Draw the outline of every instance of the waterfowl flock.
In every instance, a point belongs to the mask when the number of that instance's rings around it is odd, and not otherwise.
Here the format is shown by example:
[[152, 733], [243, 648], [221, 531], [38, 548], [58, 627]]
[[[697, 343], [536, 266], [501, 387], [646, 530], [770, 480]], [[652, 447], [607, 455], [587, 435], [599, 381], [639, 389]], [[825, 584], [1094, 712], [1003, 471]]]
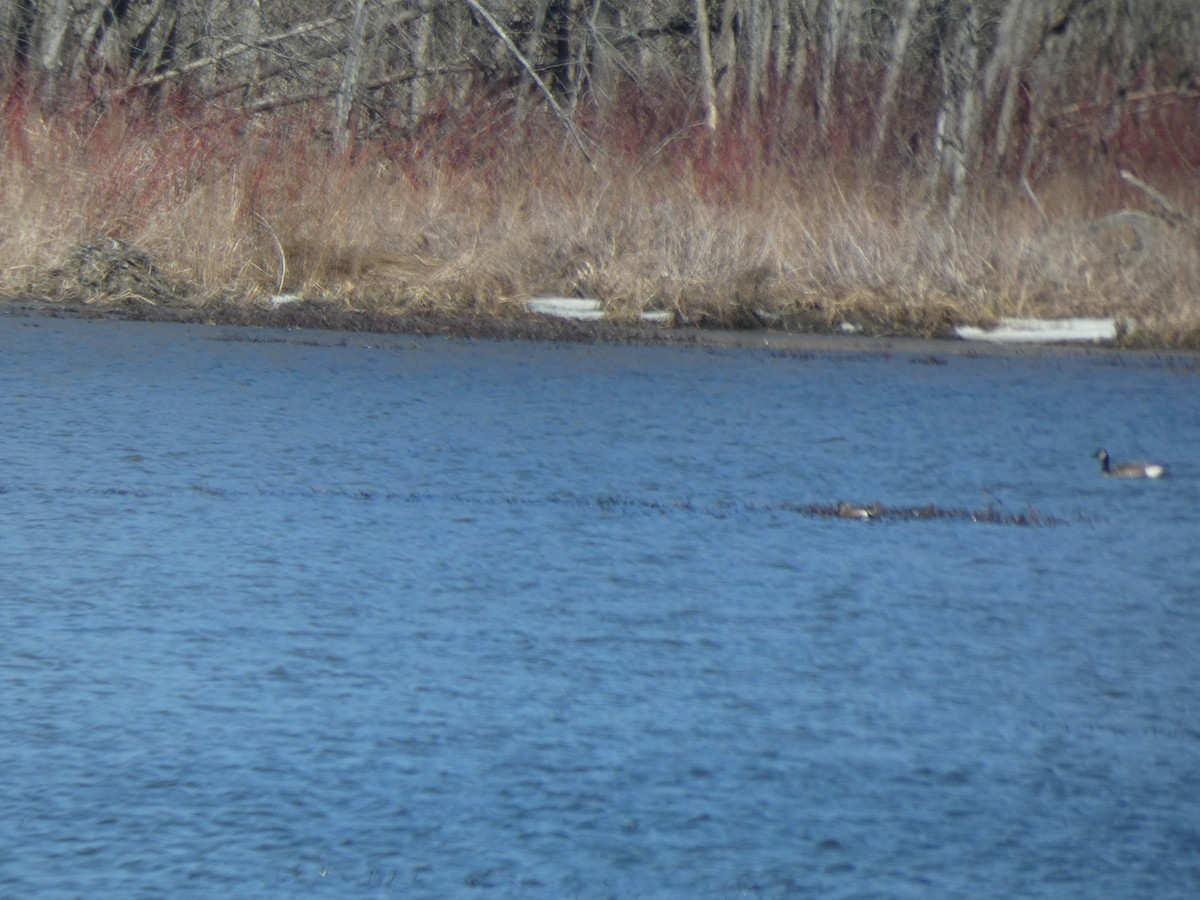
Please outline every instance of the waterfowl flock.
[[[957, 510], [941, 508], [931, 505], [924, 507], [886, 507], [878, 502], [863, 504], [840, 500], [834, 505], [811, 504], [803, 509], [810, 514], [864, 522], [890, 518], [906, 520], [916, 519], [959, 518], [979, 522], [1029, 525], [1034, 524], [1059, 524], [1053, 517], [1045, 517], [1031, 505], [1028, 513], [1005, 514], [997, 511], [990, 506], [984, 511]], [[1125, 479], [1161, 479], [1169, 473], [1167, 468], [1163, 463], [1144, 461], [1133, 461], [1114, 463], [1106, 449], [1100, 448], [1093, 455], [1101, 462], [1101, 476]]]
[[1110, 456], [1106, 449], [1100, 448], [1095, 455], [1101, 462], [1101, 475], [1105, 477], [1158, 479], [1166, 475], [1167, 471], [1164, 465], [1157, 463], [1141, 461], [1133, 461], [1112, 465]]

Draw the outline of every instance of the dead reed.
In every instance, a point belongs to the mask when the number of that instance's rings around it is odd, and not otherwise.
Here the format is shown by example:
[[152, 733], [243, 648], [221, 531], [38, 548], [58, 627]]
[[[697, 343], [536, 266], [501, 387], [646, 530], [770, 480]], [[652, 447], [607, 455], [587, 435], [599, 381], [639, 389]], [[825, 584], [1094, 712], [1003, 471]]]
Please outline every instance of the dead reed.
[[886, 175], [850, 155], [794, 158], [762, 152], [757, 138], [722, 146], [676, 116], [666, 134], [636, 133], [618, 119], [588, 124], [599, 140], [594, 171], [576, 152], [553, 118], [489, 110], [490, 121], [399, 140], [362, 141], [346, 156], [332, 153], [318, 113], [304, 109], [257, 119], [225, 114], [219, 109], [177, 111], [133, 103], [98, 111], [85, 106], [50, 117], [14, 89], [0, 110], [0, 293], [137, 301], [139, 294], [68, 269], [82, 247], [106, 238], [145, 255], [180, 303], [256, 302], [286, 292], [357, 308], [505, 315], [537, 293], [597, 297], [618, 320], [650, 309], [669, 310], [681, 321], [727, 327], [767, 324], [798, 329], [834, 329], [847, 322], [869, 332], [936, 335], [956, 324], [986, 323], [1002, 316], [1115, 316], [1132, 324], [1130, 340], [1161, 347], [1200, 347], [1200, 187], [1195, 177], [1163, 165], [1146, 175], [1185, 212], [1174, 219], [1105, 168], [1060, 159], [1024, 190], [1002, 176], [981, 177], [971, 203], [953, 222], [940, 212], [919, 170], [897, 167]]

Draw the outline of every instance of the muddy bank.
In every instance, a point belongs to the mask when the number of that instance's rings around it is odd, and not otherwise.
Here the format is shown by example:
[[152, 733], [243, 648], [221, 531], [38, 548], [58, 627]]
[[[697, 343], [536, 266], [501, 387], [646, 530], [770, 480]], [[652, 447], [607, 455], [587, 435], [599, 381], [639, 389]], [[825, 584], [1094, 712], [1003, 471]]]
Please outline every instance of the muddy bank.
[[[533, 302], [499, 301], [482, 306], [434, 305], [401, 305], [365, 295], [351, 303], [344, 297], [288, 295], [248, 298], [229, 290], [206, 295], [190, 282], [173, 277], [143, 248], [109, 236], [101, 236], [76, 243], [57, 265], [33, 279], [23, 296], [0, 296], [0, 307], [14, 313], [77, 318], [452, 337], [481, 340], [517, 340], [584, 343], [627, 343], [748, 347], [795, 353], [814, 351], [896, 352], [916, 355], [914, 362], [942, 363], [947, 355], [1032, 355], [1159, 351], [1141, 336], [1114, 327], [1111, 338], [1098, 343], [1024, 343], [1021, 338], [1003, 344], [964, 339], [946, 309], [933, 317], [905, 314], [893, 319], [878, 312], [831, 316], [816, 308], [769, 316], [743, 300], [715, 308], [696, 308], [684, 319], [679, 308], [652, 316], [607, 319], [599, 302], [565, 298], [542, 298], [542, 311]], [[587, 307], [585, 314], [554, 312], [562, 307]]]
[[304, 301], [273, 306], [220, 302], [198, 305], [124, 301], [116, 303], [93, 303], [47, 300], [30, 297], [0, 298], [0, 310], [9, 314], [66, 318], [315, 330], [449, 337], [488, 340], [530, 340], [593, 343], [660, 343], [670, 341], [668, 329], [646, 325], [625, 325], [608, 321], [584, 322], [527, 313], [494, 315], [431, 311], [397, 311], [348, 308], [344, 306]]
[[201, 304], [133, 301], [94, 303], [52, 300], [28, 296], [0, 297], [0, 314], [44, 317], [335, 331], [444, 337], [480, 340], [514, 340], [601, 344], [645, 344], [766, 349], [786, 353], [823, 352], [890, 353], [912, 354], [914, 363], [941, 365], [951, 356], [991, 356], [1108, 355], [1120, 353], [1181, 356], [1200, 361], [1200, 351], [1161, 351], [1101, 345], [990, 344], [956, 339], [898, 335], [869, 336], [839, 333], [797, 332], [768, 329], [719, 329], [599, 320], [583, 321], [517, 311], [497, 315], [446, 311], [396, 311], [380, 309], [354, 309], [307, 300], [275, 306], [224, 301]]

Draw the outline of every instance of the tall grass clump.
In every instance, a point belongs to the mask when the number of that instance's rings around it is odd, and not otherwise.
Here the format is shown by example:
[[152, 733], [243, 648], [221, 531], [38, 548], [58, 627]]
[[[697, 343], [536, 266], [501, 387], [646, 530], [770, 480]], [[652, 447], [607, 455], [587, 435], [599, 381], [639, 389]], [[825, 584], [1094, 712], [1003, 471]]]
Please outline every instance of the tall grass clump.
[[[980, 172], [963, 209], [949, 216], [917, 162], [867, 160], [855, 154], [869, 128], [851, 119], [820, 149], [801, 131], [771, 130], [762, 116], [711, 135], [686, 98], [628, 88], [616, 109], [580, 108], [577, 121], [594, 143], [587, 161], [552, 114], [484, 95], [447, 117], [432, 115], [401, 132], [360, 139], [347, 153], [335, 152], [321, 108], [301, 105], [259, 116], [165, 97], [138, 97], [100, 104], [83, 97], [49, 112], [16, 82], [6, 87], [0, 108], [0, 292], [104, 300], [105, 286], [63, 276], [81, 246], [103, 240], [140, 252], [183, 304], [256, 303], [281, 293], [353, 308], [514, 315], [533, 294], [593, 296], [618, 320], [652, 309], [670, 311], [678, 321], [724, 327], [859, 328], [875, 333], [944, 334], [953, 324], [990, 322], [1002, 316], [1117, 316], [1145, 340], [1164, 346], [1200, 346], [1200, 180], [1178, 160], [1200, 161], [1200, 140], [1165, 111], [1155, 122], [1131, 118], [1114, 132], [1112, 156], [1099, 162], [1065, 136], [1044, 145], [1024, 184], [1004, 173]], [[1163, 214], [1143, 187], [1151, 184], [1173, 203], [1174, 214]], [[164, 298], [130, 288], [124, 300], [162, 302]], [[1126, 164], [1140, 172], [1143, 188], [1120, 177]], [[1176, 149], [1164, 156], [1161, 137], [1169, 133]]]

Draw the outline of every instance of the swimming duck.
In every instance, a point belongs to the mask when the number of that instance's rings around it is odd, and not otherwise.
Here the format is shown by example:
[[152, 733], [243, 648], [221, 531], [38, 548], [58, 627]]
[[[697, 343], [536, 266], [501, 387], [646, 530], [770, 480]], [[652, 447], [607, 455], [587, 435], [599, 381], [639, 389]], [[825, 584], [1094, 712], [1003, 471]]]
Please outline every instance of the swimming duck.
[[1161, 464], [1139, 461], [1123, 463], [1115, 466], [1110, 466], [1110, 457], [1107, 451], [1101, 447], [1095, 455], [1101, 461], [1101, 475], [1107, 477], [1136, 478], [1148, 478], [1155, 479], [1163, 477], [1166, 473], [1166, 468]]
[[878, 517], [882, 511], [881, 507], [877, 504], [870, 507], [855, 506], [844, 500], [838, 502], [836, 510], [838, 517], [846, 519], [852, 519], [866, 521]]

